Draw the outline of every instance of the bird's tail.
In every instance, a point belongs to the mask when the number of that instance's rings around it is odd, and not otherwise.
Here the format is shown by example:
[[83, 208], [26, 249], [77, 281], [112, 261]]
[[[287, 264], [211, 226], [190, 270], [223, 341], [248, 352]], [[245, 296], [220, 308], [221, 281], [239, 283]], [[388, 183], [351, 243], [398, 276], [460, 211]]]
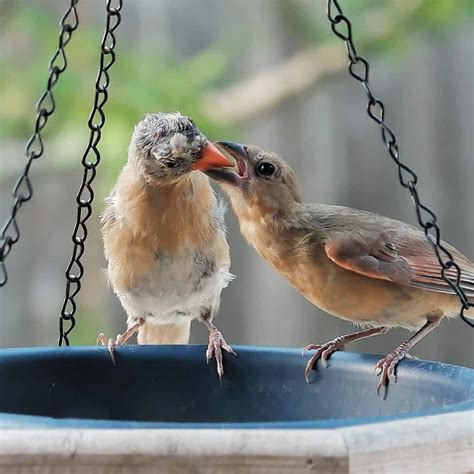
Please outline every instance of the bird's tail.
[[189, 342], [191, 321], [186, 321], [180, 323], [157, 325], [145, 322], [139, 329], [137, 339], [139, 344], [186, 344]]

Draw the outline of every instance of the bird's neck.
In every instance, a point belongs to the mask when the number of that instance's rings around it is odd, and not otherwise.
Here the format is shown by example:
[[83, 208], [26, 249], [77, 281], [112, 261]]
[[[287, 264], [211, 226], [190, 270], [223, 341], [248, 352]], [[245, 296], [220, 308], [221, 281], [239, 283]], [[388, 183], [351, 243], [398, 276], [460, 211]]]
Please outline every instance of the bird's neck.
[[207, 177], [201, 173], [193, 172], [172, 184], [162, 185], [147, 182], [131, 168], [126, 168], [122, 173], [118, 181], [116, 190], [117, 196], [117, 210], [123, 217], [129, 229], [137, 235], [147, 239], [151, 238], [160, 249], [172, 253], [178, 249], [194, 248], [206, 245], [213, 236], [215, 229], [214, 215], [213, 211], [216, 205], [216, 198]]
[[290, 200], [272, 196], [263, 196], [250, 193], [244, 196], [240, 192], [236, 192], [231, 188], [225, 190], [230, 199], [232, 207], [241, 225], [248, 226], [253, 225], [263, 230], [267, 230], [273, 232], [278, 232], [297, 222], [301, 215], [303, 209], [301, 202]]
[[292, 233], [297, 226], [301, 218], [302, 210], [302, 204], [296, 201], [288, 203], [283, 207], [272, 208], [270, 205], [266, 206], [252, 204], [251, 200], [248, 196], [245, 200], [237, 198], [230, 200], [234, 211], [238, 218], [241, 232], [244, 237], [257, 251], [263, 258], [270, 260], [279, 258], [280, 251], [284, 251], [284, 244], [287, 240], [287, 236]]
[[320, 250], [324, 244], [324, 230], [309, 225], [303, 204], [296, 203], [288, 208], [284, 213], [261, 216], [257, 214], [253, 216], [247, 209], [236, 212], [238, 216], [242, 235], [261, 257], [265, 260], [279, 273], [286, 278], [294, 286], [305, 294], [307, 280], [305, 270], [311, 268], [311, 280], [317, 289], [325, 283], [324, 265], [315, 265], [315, 259], [324, 254]]

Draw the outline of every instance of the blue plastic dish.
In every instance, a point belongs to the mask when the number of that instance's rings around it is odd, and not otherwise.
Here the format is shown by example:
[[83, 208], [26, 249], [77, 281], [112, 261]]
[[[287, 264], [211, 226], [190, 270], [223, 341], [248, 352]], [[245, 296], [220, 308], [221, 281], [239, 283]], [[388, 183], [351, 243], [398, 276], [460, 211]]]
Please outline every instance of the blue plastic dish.
[[328, 368], [319, 367], [313, 373], [313, 383], [306, 384], [303, 373], [306, 360], [297, 349], [236, 346], [237, 358], [225, 353], [225, 373], [221, 388], [213, 361], [206, 365], [204, 346], [131, 346], [117, 348], [114, 367], [105, 347], [0, 349], [0, 428], [214, 428], [330, 428], [474, 409], [474, 370], [446, 364], [411, 359], [402, 361], [398, 369], [398, 383], [390, 385], [385, 401], [378, 397], [375, 390], [377, 379], [372, 369], [379, 358], [375, 355], [351, 353], [332, 354]]

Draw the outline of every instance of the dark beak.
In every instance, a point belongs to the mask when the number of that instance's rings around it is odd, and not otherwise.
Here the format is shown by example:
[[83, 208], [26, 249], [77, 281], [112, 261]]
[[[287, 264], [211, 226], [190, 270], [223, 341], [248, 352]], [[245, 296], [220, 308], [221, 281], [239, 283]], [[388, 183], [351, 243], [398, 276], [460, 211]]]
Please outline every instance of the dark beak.
[[243, 145], [231, 142], [220, 141], [215, 143], [224, 153], [234, 158], [236, 162], [236, 166], [232, 168], [226, 167], [207, 168], [204, 172], [211, 178], [219, 182], [223, 182], [235, 185], [240, 185], [243, 181], [243, 179], [248, 177], [247, 168], [248, 155]]
[[223, 148], [229, 152], [229, 153], [237, 159], [238, 157], [243, 158], [247, 158], [247, 154], [243, 146], [243, 145], [236, 143], [224, 141], [219, 141], [214, 143]]
[[233, 167], [234, 163], [220, 150], [212, 143], [208, 142], [205, 146], [202, 147], [200, 156], [191, 166], [192, 170], [199, 170], [204, 171], [210, 168], [229, 167]]

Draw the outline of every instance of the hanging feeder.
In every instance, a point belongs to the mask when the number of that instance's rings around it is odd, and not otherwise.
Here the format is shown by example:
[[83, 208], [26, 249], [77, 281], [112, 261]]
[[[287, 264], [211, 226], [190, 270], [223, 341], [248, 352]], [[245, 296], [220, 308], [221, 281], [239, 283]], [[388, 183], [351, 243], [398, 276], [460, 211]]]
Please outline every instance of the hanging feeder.
[[[471, 467], [472, 411], [474, 407], [474, 370], [435, 362], [404, 360], [398, 368], [399, 382], [389, 387], [385, 401], [376, 396], [372, 367], [379, 357], [365, 354], [337, 353], [331, 356], [331, 370], [318, 370], [316, 383], [308, 384], [304, 381], [300, 352], [292, 349], [237, 347], [239, 358], [228, 358], [222, 386], [217, 382], [214, 368], [203, 363], [203, 346], [131, 346], [116, 348], [116, 365], [112, 364], [104, 347], [0, 349], [0, 466], [44, 466], [44, 473], [52, 466], [85, 472], [98, 467], [133, 467], [158, 461], [164, 470], [206, 466], [216, 472], [229, 472], [238, 467], [241, 472], [257, 472], [251, 469], [268, 469], [273, 472], [300, 472], [319, 468], [334, 472], [356, 472], [358, 465], [363, 473], [382, 462], [391, 462], [393, 466], [411, 470], [429, 467], [443, 470], [443, 466], [468, 471]], [[86, 223], [92, 212], [93, 192], [92, 185], [100, 159], [98, 146], [105, 121], [104, 106], [108, 99], [109, 71], [115, 60], [115, 30], [120, 25], [122, 0], [106, 0], [106, 28], [101, 44], [100, 67], [96, 82], [93, 106], [88, 123], [90, 138], [82, 159], [84, 174], [77, 198], [77, 218], [73, 233], [73, 254], [66, 271], [66, 296], [61, 310], [59, 345], [69, 345], [69, 334], [75, 327], [76, 297], [80, 289], [84, 269], [81, 262], [87, 236]], [[336, 0], [328, 0], [328, 18], [335, 34], [344, 40], [350, 61], [348, 70], [365, 88], [368, 98], [367, 114], [381, 127], [383, 141], [398, 167], [400, 182], [413, 196], [419, 222], [432, 245], [443, 269], [458, 268], [442, 245], [434, 213], [420, 202], [416, 189], [417, 176], [400, 160], [396, 137], [384, 122], [384, 104], [374, 97], [369, 85], [369, 64], [358, 55], [352, 39], [351, 25]], [[0, 286], [4, 286], [8, 278], [5, 260], [20, 236], [16, 218], [21, 205], [33, 197], [29, 174], [32, 162], [44, 153], [41, 133], [55, 109], [53, 88], [67, 67], [66, 47], [78, 25], [77, 0], [73, 0], [61, 22], [59, 47], [51, 61], [47, 90], [38, 102], [35, 132], [26, 146], [27, 164], [14, 189], [11, 216], [2, 228], [0, 244]], [[459, 296], [463, 310], [470, 306], [457, 282], [446, 279]], [[37, 429], [64, 428], [39, 436]], [[101, 434], [88, 428], [108, 428], [108, 433]]]
[[101, 347], [75, 347], [70, 349], [46, 348], [8, 349], [3, 351], [0, 367], [0, 380], [8, 380], [9, 391], [0, 392], [0, 429], [5, 427], [136, 428], [330, 428], [411, 418], [415, 416], [445, 414], [474, 408], [474, 370], [435, 362], [408, 360], [400, 367], [398, 384], [389, 387], [389, 395], [382, 402], [374, 389], [373, 367], [378, 359], [376, 355], [345, 353], [335, 353], [331, 359], [330, 370], [317, 370], [317, 382], [308, 384], [301, 375], [302, 358], [300, 350], [239, 346], [237, 358], [226, 358], [226, 374], [220, 387], [213, 365], [202, 364], [202, 345], [174, 346], [127, 346], [116, 349], [116, 365], [111, 364]]
[[317, 383], [307, 384], [301, 374], [301, 352], [291, 349], [236, 347], [239, 357], [226, 359], [226, 372], [221, 388], [217, 382], [214, 367], [202, 363], [202, 346], [183, 346], [125, 346], [116, 349], [117, 366], [112, 365], [101, 347], [4, 349], [0, 356], [0, 382], [9, 389], [0, 391], [0, 467], [21, 465], [24, 472], [28, 472], [25, 463], [37, 472], [93, 472], [97, 469], [144, 469], [138, 472], [350, 472], [377, 472], [381, 465], [388, 465], [395, 472], [467, 472], [472, 466], [472, 423], [474, 370], [433, 362], [406, 360], [399, 366], [399, 382], [391, 388], [384, 402], [375, 393], [373, 368], [377, 355], [337, 353], [332, 356], [330, 369], [317, 371]]

